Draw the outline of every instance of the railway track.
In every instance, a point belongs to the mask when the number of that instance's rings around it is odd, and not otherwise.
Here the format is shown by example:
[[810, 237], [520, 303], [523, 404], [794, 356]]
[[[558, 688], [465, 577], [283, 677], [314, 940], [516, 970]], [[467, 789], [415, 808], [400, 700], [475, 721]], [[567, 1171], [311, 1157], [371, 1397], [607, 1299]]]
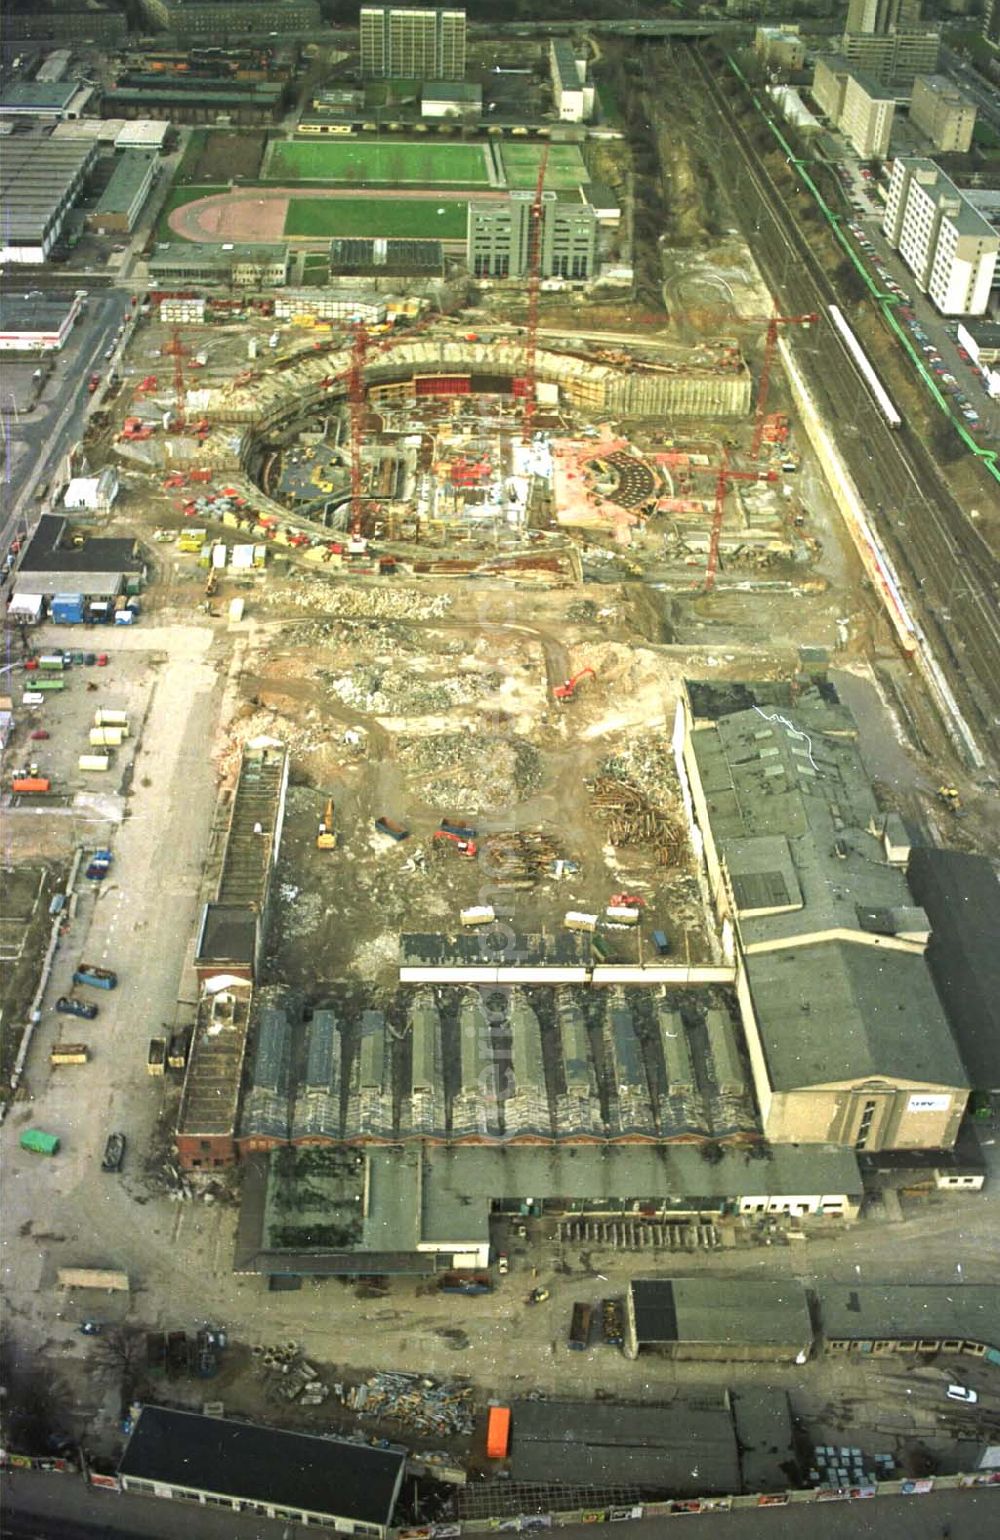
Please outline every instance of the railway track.
[[[847, 347], [832, 326], [823, 330], [822, 373], [809, 353], [790, 338], [799, 365], [837, 434], [838, 445], [870, 510], [873, 523], [919, 607], [924, 628], [974, 732], [995, 757], [1000, 748], [1000, 563], [942, 480], [940, 469], [916, 434], [905, 424], [895, 432], [880, 418]], [[718, 142], [729, 185], [738, 187], [737, 215], [753, 233], [753, 250], [769, 286], [786, 313], [825, 312], [839, 297], [803, 231], [697, 47], [678, 44], [675, 57], [690, 65], [677, 71], [679, 91], [694, 74], [724, 127]]]

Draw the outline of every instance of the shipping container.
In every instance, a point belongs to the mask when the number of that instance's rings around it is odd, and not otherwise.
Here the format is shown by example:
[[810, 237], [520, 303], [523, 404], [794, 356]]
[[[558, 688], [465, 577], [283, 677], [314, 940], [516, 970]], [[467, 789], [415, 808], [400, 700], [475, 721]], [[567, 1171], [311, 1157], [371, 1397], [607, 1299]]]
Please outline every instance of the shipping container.
[[575, 911], [570, 911], [565, 914], [564, 923], [565, 928], [570, 930], [592, 932], [596, 929], [598, 915]]
[[78, 770], [89, 772], [104, 772], [108, 770], [110, 765], [110, 757], [106, 754], [85, 754], [78, 757]]
[[60, 594], [53, 596], [50, 607], [52, 619], [59, 624], [81, 624], [84, 619], [84, 595], [75, 594]]
[[40, 655], [38, 658], [38, 666], [40, 671], [59, 673], [64, 669], [66, 661], [61, 653], [59, 654], [52, 654]]
[[147, 1055], [147, 1073], [152, 1076], [164, 1076], [167, 1054], [167, 1042], [161, 1038], [153, 1038], [149, 1040]]
[[22, 696], [22, 704], [25, 706], [39, 706], [44, 704], [44, 695], [36, 690], [25, 691]]
[[569, 1348], [582, 1351], [589, 1346], [591, 1330], [592, 1307], [589, 1303], [581, 1302], [575, 1302], [573, 1309], [569, 1339]]
[[12, 781], [12, 792], [20, 794], [37, 794], [50, 792], [51, 784], [49, 778], [34, 776], [26, 777], [15, 777]]
[[89, 741], [92, 747], [120, 747], [123, 741], [123, 729], [119, 727], [114, 727], [91, 728], [89, 734]]
[[62, 692], [65, 688], [65, 679], [59, 675], [40, 675], [34, 682], [34, 689], [39, 692], [48, 693], [55, 693]]
[[129, 1292], [129, 1274], [109, 1269], [74, 1268], [58, 1268], [57, 1277], [57, 1285], [62, 1288]]
[[98, 727], [103, 726], [120, 726], [127, 729], [128, 721], [128, 713], [123, 710], [104, 708], [98, 708], [94, 716], [94, 725]]
[[494, 1406], [489, 1409], [487, 1429], [486, 1450], [487, 1457], [493, 1459], [505, 1459], [509, 1453], [511, 1422], [511, 1411], [509, 1407]]
[[87, 1062], [89, 1057], [88, 1045], [76, 1043], [77, 1044], [56, 1044], [52, 1049], [49, 1057], [52, 1066], [83, 1064]]
[[60, 1141], [57, 1136], [35, 1129], [28, 1129], [21, 1133], [19, 1140], [19, 1146], [24, 1150], [48, 1156], [54, 1156], [60, 1148]]

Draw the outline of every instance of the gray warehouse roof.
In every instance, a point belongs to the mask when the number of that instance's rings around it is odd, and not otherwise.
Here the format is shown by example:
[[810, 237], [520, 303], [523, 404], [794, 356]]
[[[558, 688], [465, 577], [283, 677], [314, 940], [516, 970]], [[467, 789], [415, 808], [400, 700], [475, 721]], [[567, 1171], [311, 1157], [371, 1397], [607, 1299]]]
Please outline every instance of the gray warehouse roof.
[[158, 160], [157, 152], [132, 149], [123, 151], [116, 164], [115, 169], [100, 199], [96, 213], [100, 215], [126, 214], [131, 210], [136, 197], [148, 176], [150, 165]]
[[973, 1341], [1000, 1348], [1000, 1287], [957, 1282], [953, 1285], [879, 1285], [825, 1284], [817, 1286], [821, 1329], [825, 1338], [836, 1340], [900, 1340], [949, 1338]]
[[770, 1082], [776, 1090], [841, 1082], [865, 1076], [888, 1076], [897, 1080], [963, 1088], [969, 1083], [925, 961], [921, 955], [837, 940], [750, 955], [746, 960], [751, 992], [761, 1026]]
[[630, 1283], [638, 1344], [651, 1346], [676, 1343], [792, 1347], [807, 1347], [813, 1334], [804, 1286], [794, 1281], [752, 1282], [701, 1277], [686, 1279], [637, 1279]]
[[72, 190], [96, 155], [96, 143], [46, 139], [26, 136], [5, 141], [0, 169], [0, 206], [3, 210], [2, 236], [7, 244], [38, 241], [65, 204]]
[[557, 1482], [586, 1487], [630, 1486], [677, 1495], [738, 1491], [740, 1478], [735, 1431], [726, 1393], [717, 1391], [680, 1396], [665, 1405], [619, 1406], [569, 1402], [516, 1402], [512, 1408], [511, 1476], [518, 1482]]

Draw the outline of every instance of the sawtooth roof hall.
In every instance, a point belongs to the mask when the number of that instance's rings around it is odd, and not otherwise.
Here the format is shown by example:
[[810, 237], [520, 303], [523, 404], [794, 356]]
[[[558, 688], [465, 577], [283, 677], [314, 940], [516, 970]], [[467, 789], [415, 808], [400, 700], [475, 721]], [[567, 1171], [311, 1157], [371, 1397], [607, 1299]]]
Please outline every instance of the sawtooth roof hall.
[[952, 1147], [968, 1097], [969, 1083], [924, 954], [930, 932], [927, 914], [915, 904], [903, 872], [910, 850], [900, 821], [879, 811], [858, 749], [856, 724], [828, 681], [792, 697], [788, 686], [749, 683], [721, 689], [712, 684], [689, 683], [675, 723], [675, 749], [688, 796], [693, 844], [701, 850], [724, 936], [734, 954], [741, 1011], [765, 1135], [773, 1142], [824, 1142], [866, 1150]]

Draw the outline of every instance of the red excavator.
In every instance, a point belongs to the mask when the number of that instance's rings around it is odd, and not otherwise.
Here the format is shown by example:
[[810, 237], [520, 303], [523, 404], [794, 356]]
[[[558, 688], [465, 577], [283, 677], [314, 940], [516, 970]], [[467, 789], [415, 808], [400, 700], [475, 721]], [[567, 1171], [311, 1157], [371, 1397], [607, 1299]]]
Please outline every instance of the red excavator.
[[478, 854], [478, 846], [474, 840], [465, 838], [447, 829], [439, 828], [433, 836], [434, 843], [445, 841], [453, 843], [458, 853], [467, 858], [475, 858]]
[[646, 900], [639, 895], [624, 893], [618, 893], [611, 896], [609, 901], [610, 907], [629, 908], [641, 908], [646, 907]]
[[592, 667], [586, 666], [574, 676], [560, 684], [553, 687], [553, 696], [555, 700], [560, 701], [572, 700], [575, 696], [576, 687], [583, 678], [588, 675], [595, 680], [597, 675]]

